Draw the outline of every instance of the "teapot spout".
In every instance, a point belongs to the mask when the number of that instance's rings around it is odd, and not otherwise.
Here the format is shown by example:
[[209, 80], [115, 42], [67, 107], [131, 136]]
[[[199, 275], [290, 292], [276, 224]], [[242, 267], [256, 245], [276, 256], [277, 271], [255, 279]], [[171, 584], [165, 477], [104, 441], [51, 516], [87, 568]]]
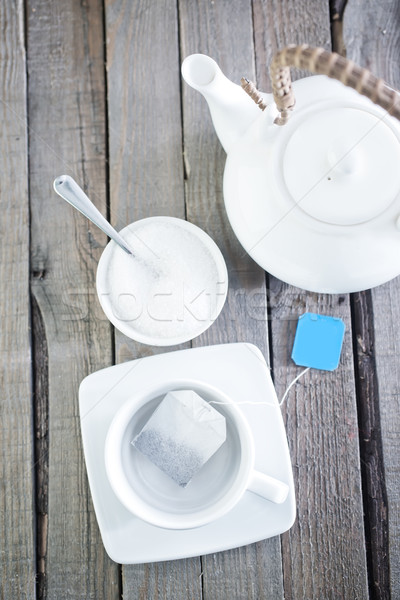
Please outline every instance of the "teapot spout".
[[260, 110], [254, 102], [243, 90], [239, 85], [235, 84], [226, 77], [213, 59], [203, 54], [192, 54], [183, 60], [182, 69], [182, 75], [186, 83], [201, 93], [207, 101], [217, 135], [224, 149], [228, 153], [233, 144], [242, 136], [250, 125], [260, 114]]

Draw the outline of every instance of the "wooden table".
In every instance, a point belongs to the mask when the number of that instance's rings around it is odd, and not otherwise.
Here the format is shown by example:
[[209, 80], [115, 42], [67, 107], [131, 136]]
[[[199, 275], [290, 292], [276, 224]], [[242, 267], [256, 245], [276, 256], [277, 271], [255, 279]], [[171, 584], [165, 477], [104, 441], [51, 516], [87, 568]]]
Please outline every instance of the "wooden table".
[[[238, 0], [106, 0], [104, 7], [101, 0], [4, 0], [0, 4], [1, 41], [0, 221], [1, 391], [0, 598], [97, 599], [274, 599], [354, 599], [400, 598], [400, 441], [400, 279], [361, 294], [335, 296], [304, 292], [269, 276], [244, 253], [228, 224], [222, 197], [222, 178], [225, 155], [215, 135], [204, 99], [181, 82], [180, 63], [187, 54], [200, 51], [215, 58], [229, 78], [238, 82], [243, 74], [255, 79], [262, 90], [270, 90], [266, 67], [275, 51], [289, 42], [332, 47], [329, 0]], [[61, 173], [73, 174], [117, 229], [139, 218], [165, 214], [185, 218], [206, 230], [218, 243], [228, 263], [230, 282], [228, 301], [219, 319], [192, 346], [241, 341], [255, 343], [270, 362], [278, 397], [300, 370], [289, 359], [298, 316], [307, 310], [342, 317], [347, 326], [340, 367], [333, 373], [309, 371], [292, 391], [283, 412], [294, 470], [298, 515], [292, 530], [281, 536], [227, 552], [172, 562], [121, 567], [110, 560], [104, 551], [92, 505], [83, 456], [78, 405], [78, 385], [86, 375], [106, 366], [163, 351], [135, 343], [113, 329], [101, 311], [95, 292], [95, 270], [107, 238], [52, 192], [52, 180]], [[396, 0], [350, 0], [345, 11], [343, 34], [348, 56], [399, 88], [400, 12]]]

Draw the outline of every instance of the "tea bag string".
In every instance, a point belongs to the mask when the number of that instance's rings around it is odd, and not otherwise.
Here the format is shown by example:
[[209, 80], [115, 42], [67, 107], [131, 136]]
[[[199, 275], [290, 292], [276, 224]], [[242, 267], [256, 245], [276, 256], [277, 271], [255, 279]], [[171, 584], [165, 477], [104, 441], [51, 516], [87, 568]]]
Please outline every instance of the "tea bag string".
[[[297, 383], [300, 378], [310, 370], [310, 367], [307, 367], [296, 376], [288, 386], [285, 391], [278, 405], [282, 406], [288, 395], [292, 387]], [[268, 402], [246, 401], [241, 402], [235, 402], [235, 404], [240, 405], [252, 405], [267, 406], [271, 406], [276, 407], [275, 403]], [[215, 401], [211, 400], [208, 404], [225, 405], [232, 404], [231, 402]]]
[[291, 389], [297, 382], [302, 376], [310, 370], [310, 367], [306, 367], [300, 374], [294, 378], [287, 388], [280, 402], [279, 401], [279, 406], [282, 406], [289, 393]]

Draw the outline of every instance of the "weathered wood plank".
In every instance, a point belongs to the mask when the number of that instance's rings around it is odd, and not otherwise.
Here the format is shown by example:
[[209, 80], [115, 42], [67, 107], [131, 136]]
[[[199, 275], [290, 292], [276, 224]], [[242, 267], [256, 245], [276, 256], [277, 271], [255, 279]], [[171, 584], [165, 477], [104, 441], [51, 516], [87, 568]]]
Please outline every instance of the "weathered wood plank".
[[144, 600], [156, 598], [162, 600], [168, 600], [172, 599], [183, 600], [202, 600], [201, 584], [202, 578], [201, 564], [199, 559], [194, 558], [173, 561], [169, 561], [123, 567], [123, 597], [136, 600]]
[[[392, 282], [372, 291], [372, 299], [374, 319], [375, 349], [375, 358], [378, 382], [379, 398], [380, 424], [383, 456], [385, 493], [378, 508], [387, 519], [388, 533], [388, 546], [378, 547], [373, 548], [380, 553], [375, 558], [375, 568], [377, 573], [389, 566], [389, 573], [386, 569], [384, 584], [389, 575], [391, 598], [400, 597], [400, 466], [399, 462], [400, 450], [399, 434], [400, 430], [399, 409], [399, 393], [400, 371], [398, 361], [400, 349], [400, 338], [398, 325], [400, 321], [400, 304], [399, 300], [400, 284], [398, 278]], [[389, 597], [387, 588], [382, 587], [376, 594], [377, 599]], [[374, 495], [382, 484], [382, 473], [380, 473], [381, 479], [376, 481], [370, 493]], [[382, 577], [374, 576], [372, 583], [377, 589]]]
[[[179, 89], [180, 83], [176, 3], [171, 0], [165, 0], [156, 3], [146, 0], [133, 2], [106, 1], [107, 75], [108, 82], [110, 218], [114, 226], [119, 229], [136, 220], [150, 216], [165, 215], [185, 218], [183, 183], [182, 136]], [[146, 346], [132, 341], [116, 331], [116, 361], [120, 362], [165, 351], [165, 349]]]
[[365, 521], [366, 549], [370, 588], [372, 598], [384, 598], [388, 597], [390, 587], [388, 533], [388, 507], [382, 447], [382, 438], [379, 402], [379, 388], [377, 376], [375, 353], [375, 339], [373, 321], [373, 308], [371, 291], [367, 290], [353, 295], [352, 299], [353, 309], [353, 336], [356, 355], [356, 366], [359, 421], [359, 435], [361, 459], [361, 471], [363, 488]]
[[0, 3], [0, 21], [2, 25], [0, 48], [0, 179], [0, 304], [2, 311], [0, 335], [1, 387], [0, 414], [1, 491], [0, 498], [0, 597], [5, 598], [33, 598], [35, 594], [36, 557], [34, 535], [33, 495], [34, 463], [32, 432], [33, 423], [31, 377], [31, 357], [29, 323], [29, 220], [27, 150], [26, 77], [24, 37], [24, 10], [22, 1], [7, 1]]
[[[363, 599], [368, 597], [364, 544], [363, 511], [361, 488], [356, 406], [351, 333], [350, 305], [348, 296], [330, 296], [307, 293], [270, 277], [270, 298], [274, 378], [279, 397], [299, 372], [290, 358], [298, 316], [307, 311], [341, 317], [346, 322], [347, 330], [340, 367], [335, 373], [309, 372], [288, 397], [284, 411], [296, 485], [298, 517], [292, 529], [282, 537], [285, 597], [289, 599], [306, 598], [334, 598]], [[293, 2], [289, 0], [283, 3], [254, 1], [257, 83], [261, 89], [270, 89], [265, 66], [270, 64], [273, 53], [288, 43], [307, 43], [311, 45], [330, 47], [329, 5], [318, 2]], [[304, 74], [294, 72], [294, 78]]]
[[[186, 174], [186, 198], [188, 219], [206, 230], [220, 247], [227, 263], [229, 278], [229, 290], [227, 302], [221, 314], [212, 327], [199, 338], [193, 341], [193, 345], [246, 341], [254, 343], [268, 357], [268, 335], [266, 301], [265, 274], [244, 252], [232, 232], [225, 212], [222, 194], [222, 182], [225, 154], [216, 137], [207, 106], [203, 98], [184, 84], [183, 91], [184, 141]], [[181, 59], [195, 52], [207, 54], [216, 60], [226, 75], [238, 83], [243, 74], [253, 75], [254, 67], [253, 32], [251, 2], [234, 3], [223, 1], [219, 2], [180, 2]], [[279, 536], [265, 541], [230, 551], [202, 557], [204, 597], [214, 600], [225, 598], [282, 598], [283, 593], [280, 543]]]
[[[90, 196], [100, 209], [105, 211], [105, 105], [102, 6], [98, 0], [82, 3], [77, 0], [49, 4], [46, 0], [31, 0], [27, 5], [29, 97], [32, 273], [32, 289], [42, 321], [48, 349], [48, 385], [41, 381], [43, 394], [48, 394], [49, 405], [48, 504], [47, 529], [42, 528], [39, 553], [47, 578], [46, 587], [40, 591], [43, 597], [55, 599], [119, 598], [119, 568], [108, 559], [103, 548], [90, 498], [82, 449], [78, 405], [78, 385], [85, 375], [110, 364], [112, 357], [110, 327], [97, 302], [95, 288], [95, 271], [100, 254], [106, 240], [103, 234], [53, 193], [52, 180], [64, 172], [70, 173], [87, 188]], [[42, 497], [42, 507], [47, 505]]]
[[[106, 1], [106, 19], [109, 131], [110, 187], [111, 220], [118, 229], [137, 219], [158, 215], [166, 215], [185, 218], [180, 100], [180, 78], [178, 36], [178, 22], [176, 2], [168, 0], [155, 3], [148, 0], [135, 2]], [[122, 572], [124, 598], [201, 598], [201, 564], [198, 558], [145, 565], [124, 566]], [[133, 342], [117, 331], [115, 335], [116, 362], [167, 351], [161, 347], [156, 348]], [[186, 344], [172, 349], [191, 347]]]
[[[271, 91], [271, 86], [269, 80], [269, 66], [274, 53], [288, 44], [301, 44], [305, 43], [330, 49], [330, 32], [329, 9], [328, 1], [322, 2], [315, 0], [308, 2], [293, 2], [293, 0], [273, 0], [269, 1], [263, 0], [253, 0], [254, 26], [254, 35], [256, 54], [256, 71], [258, 87], [264, 91]], [[292, 76], [293, 80], [309, 75], [308, 72], [292, 68]]]
[[[371, 564], [371, 597], [376, 598], [400, 598], [400, 445], [399, 441], [400, 423], [399, 387], [400, 375], [398, 360], [400, 345], [400, 279], [396, 278], [387, 284], [355, 296], [354, 308], [359, 318], [358, 344], [357, 348], [359, 363], [368, 360], [370, 351], [374, 352], [375, 361], [370, 366], [370, 378], [373, 384], [363, 390], [365, 394], [361, 399], [365, 413], [362, 435], [365, 445], [366, 517], [369, 528], [369, 556]], [[374, 74], [385, 79], [389, 84], [398, 89], [400, 85], [400, 73], [398, 59], [400, 48], [400, 5], [393, 0], [378, 3], [350, 0], [344, 15], [344, 36], [348, 57], [363, 66], [371, 69]], [[362, 310], [367, 305], [368, 311]]]
[[274, 380], [279, 396], [300, 371], [290, 359], [298, 317], [305, 312], [314, 312], [342, 318], [347, 326], [339, 369], [333, 373], [314, 371], [307, 373], [288, 396], [284, 413], [295, 477], [298, 513], [297, 521], [289, 532], [283, 536], [285, 592], [287, 598], [344, 598], [361, 600], [368, 597], [365, 557], [363, 518], [358, 441], [358, 430], [352, 352], [351, 323], [348, 298], [344, 296], [327, 296], [308, 293], [271, 278], [272, 347], [274, 352]]

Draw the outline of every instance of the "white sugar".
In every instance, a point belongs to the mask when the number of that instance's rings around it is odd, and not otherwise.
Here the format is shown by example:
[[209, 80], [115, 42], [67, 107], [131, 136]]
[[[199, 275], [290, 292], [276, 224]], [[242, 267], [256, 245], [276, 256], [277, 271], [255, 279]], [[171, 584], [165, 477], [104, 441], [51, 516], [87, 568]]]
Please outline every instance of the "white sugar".
[[135, 340], [135, 335], [164, 339], [184, 337], [188, 339], [197, 335], [215, 320], [224, 302], [227, 284], [225, 268], [221, 269], [209, 247], [210, 240], [206, 242], [192, 229], [186, 229], [188, 224], [177, 219], [159, 218], [139, 221], [123, 231], [124, 237], [133, 250], [135, 257], [130, 256], [118, 247], [114, 247], [107, 269], [107, 286], [109, 299], [115, 319], [132, 329], [132, 336]]

